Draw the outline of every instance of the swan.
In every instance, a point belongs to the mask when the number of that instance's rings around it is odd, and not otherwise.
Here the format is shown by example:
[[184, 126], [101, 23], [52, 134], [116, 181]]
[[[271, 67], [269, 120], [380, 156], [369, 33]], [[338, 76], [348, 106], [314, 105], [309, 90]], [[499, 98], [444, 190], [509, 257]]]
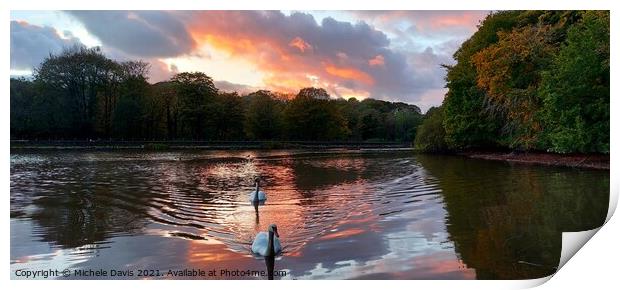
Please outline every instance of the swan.
[[265, 192], [259, 190], [260, 183], [260, 179], [258, 177], [256, 178], [255, 179], [255, 185], [256, 187], [254, 192], [253, 190], [250, 194], [250, 199], [249, 197], [250, 202], [254, 203], [263, 202], [267, 200]]
[[251, 249], [253, 253], [263, 256], [268, 256], [266, 257], [274, 256], [280, 253], [282, 249], [279, 239], [279, 235], [275, 224], [271, 224], [268, 229], [268, 232], [259, 232], [256, 236], [253, 243]]

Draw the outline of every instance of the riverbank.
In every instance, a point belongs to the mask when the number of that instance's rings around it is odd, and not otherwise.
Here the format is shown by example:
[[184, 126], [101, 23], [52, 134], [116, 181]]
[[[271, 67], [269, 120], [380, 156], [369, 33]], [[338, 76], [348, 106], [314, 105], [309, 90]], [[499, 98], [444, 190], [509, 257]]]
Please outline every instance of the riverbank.
[[91, 140], [72, 140], [68, 141], [62, 140], [41, 141], [27, 140], [11, 140], [10, 144], [11, 150], [29, 149], [54, 150], [89, 150], [87, 149], [104, 150], [135, 149], [152, 150], [182, 150], [186, 149], [217, 150], [235, 150], [258, 149], [314, 149], [318, 150], [325, 149], [411, 149], [410, 144], [398, 142], [332, 142], [310, 141], [113, 141]]
[[511, 162], [513, 163], [534, 164], [556, 166], [565, 166], [579, 168], [585, 168], [606, 170], [610, 170], [610, 162], [609, 155], [599, 154], [561, 154], [532, 152], [461, 152], [456, 154], [472, 158], [490, 160]]

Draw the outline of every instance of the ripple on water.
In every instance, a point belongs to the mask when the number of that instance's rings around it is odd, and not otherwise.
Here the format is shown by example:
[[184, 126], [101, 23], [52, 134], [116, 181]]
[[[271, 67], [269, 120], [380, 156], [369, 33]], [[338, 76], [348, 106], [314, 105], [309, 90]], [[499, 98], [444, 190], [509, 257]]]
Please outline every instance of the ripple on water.
[[[21, 205], [34, 204], [36, 208], [31, 217], [42, 219], [43, 231], [39, 234], [49, 240], [49, 228], [66, 226], [79, 227], [78, 232], [84, 232], [88, 241], [104, 240], [114, 235], [139, 232], [146, 222], [161, 226], [163, 236], [193, 240], [214, 239], [227, 245], [234, 252], [249, 253], [250, 242], [258, 231], [265, 230], [270, 223], [277, 223], [289, 253], [296, 252], [313, 239], [356, 234], [366, 229], [355, 229], [344, 232], [332, 232], [348, 222], [371, 217], [375, 222], [396, 218], [440, 193], [438, 186], [410, 156], [397, 159], [375, 158], [370, 163], [368, 157], [358, 154], [338, 155], [303, 152], [298, 154], [278, 152], [246, 160], [243, 152], [232, 156], [217, 154], [202, 156], [195, 154], [139, 154], [127, 156], [116, 153], [87, 153], [70, 158], [64, 155], [23, 157], [12, 155], [11, 210], [18, 213]], [[267, 203], [256, 208], [248, 203], [248, 197], [253, 188], [254, 176], [262, 176], [264, 189], [269, 194]], [[84, 241], [63, 241], [68, 245], [79, 244]], [[60, 215], [57, 221], [48, 220]], [[116, 215], [110, 215], [111, 208]], [[137, 224], [131, 221], [143, 221]]]

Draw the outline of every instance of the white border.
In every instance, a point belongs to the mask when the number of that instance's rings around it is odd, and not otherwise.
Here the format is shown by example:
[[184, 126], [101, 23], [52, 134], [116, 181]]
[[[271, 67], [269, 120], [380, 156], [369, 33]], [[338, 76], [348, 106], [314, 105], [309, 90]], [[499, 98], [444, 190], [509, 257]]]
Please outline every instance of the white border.
[[[619, 10], [613, 0], [565, 0], [561, 1], [545, 0], [494, 1], [482, 0], [442, 0], [424, 1], [402, 0], [378, 1], [347, 1], [319, 0], [296, 2], [290, 0], [236, 1], [197, 1], [181, 0], [177, 1], [163, 0], [130, 1], [124, 0], [89, 1], [79, 0], [24, 0], [18, 1], [6, 0], [0, 2], [2, 10], [0, 23], [4, 45], [0, 46], [2, 53], [0, 67], [4, 67], [4, 77], [0, 81], [3, 93], [0, 99], [2, 142], [3, 153], [0, 158], [4, 193], [4, 216], [8, 217], [10, 176], [9, 169], [9, 126], [10, 122], [9, 105], [9, 26], [10, 10], [117, 9], [157, 10], [162, 9], [213, 9], [269, 10], [273, 9], [294, 10], [494, 10], [514, 9], [518, 10], [541, 9], [591, 9], [612, 10], [611, 25], [611, 51], [618, 52]], [[583, 288], [597, 285], [597, 289], [613, 289], [617, 287], [617, 263], [620, 257], [617, 248], [620, 244], [619, 231], [620, 223], [617, 217], [612, 219], [548, 282], [539, 289], [560, 289]], [[537, 286], [549, 279], [545, 278], [536, 280], [518, 281], [285, 281], [269, 284], [269, 287], [279, 288], [310, 289], [323, 286], [373, 288], [386, 287], [436, 289], [514, 289]], [[94, 283], [90, 281], [11, 281], [2, 284], [12, 289], [20, 287], [54, 289], [69, 289], [75, 287], [94, 289], [108, 289], [112, 287], [148, 287], [152, 289], [170, 289], [170, 287], [204, 287], [215, 289], [222, 287], [266, 287], [268, 282], [256, 284], [246, 281], [159, 281], [155, 282], [125, 281], [101, 281]], [[5, 218], [0, 224], [4, 235], [0, 241], [2, 249], [0, 259], [5, 265], [1, 273], [3, 280], [10, 280], [9, 218]], [[612, 166], [611, 172], [611, 197], [609, 219], [618, 201], [618, 170]], [[611, 60], [612, 84], [618, 84], [618, 63], [616, 55], [612, 53]], [[611, 97], [611, 127], [618, 128], [618, 119], [613, 113], [618, 111], [618, 101]], [[618, 152], [618, 134], [612, 129], [611, 144], [611, 152]], [[618, 164], [618, 155], [611, 153], [612, 164]], [[617, 96], [617, 86], [612, 85], [611, 96]], [[563, 240], [568, 243], [567, 236]]]

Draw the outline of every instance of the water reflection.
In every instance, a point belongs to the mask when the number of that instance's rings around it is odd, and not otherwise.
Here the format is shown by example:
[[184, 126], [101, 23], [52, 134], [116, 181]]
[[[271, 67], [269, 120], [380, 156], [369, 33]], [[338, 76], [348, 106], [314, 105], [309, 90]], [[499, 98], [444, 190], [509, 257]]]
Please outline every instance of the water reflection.
[[270, 256], [265, 257], [265, 263], [267, 270], [268, 280], [274, 280], [274, 274], [275, 260], [275, 256], [272, 255]]
[[595, 228], [603, 224], [608, 208], [609, 176], [607, 172], [549, 167], [541, 167], [518, 165], [506, 165], [498, 162], [484, 161], [472, 162], [468, 159], [453, 157], [419, 156], [418, 159], [422, 166], [439, 179], [448, 213], [447, 218], [447, 231], [454, 242], [457, 251], [468, 266], [476, 269], [476, 276], [480, 279], [508, 279], [546, 276], [554, 272], [559, 262], [561, 245], [561, 231], [581, 231]]
[[[11, 153], [11, 268], [75, 267], [82, 268], [153, 268], [168, 269], [193, 268], [267, 271], [267, 277], [208, 277], [215, 279], [341, 279], [345, 278], [444, 279], [512, 279], [540, 277], [551, 273], [558, 260], [561, 247], [561, 232], [590, 229], [601, 225], [607, 215], [609, 171], [586, 171], [552, 167], [512, 166], [497, 162], [472, 160], [455, 157], [425, 156], [394, 152], [385, 153], [273, 151], [206, 151], [163, 152], [151, 153], [123, 151], [115, 152]], [[249, 251], [255, 234], [273, 223], [278, 224], [284, 248], [276, 270], [285, 272], [286, 276], [274, 275], [275, 260], [254, 258]], [[263, 176], [262, 188], [268, 195], [268, 204], [248, 203], [248, 193], [253, 190], [255, 176]]]

